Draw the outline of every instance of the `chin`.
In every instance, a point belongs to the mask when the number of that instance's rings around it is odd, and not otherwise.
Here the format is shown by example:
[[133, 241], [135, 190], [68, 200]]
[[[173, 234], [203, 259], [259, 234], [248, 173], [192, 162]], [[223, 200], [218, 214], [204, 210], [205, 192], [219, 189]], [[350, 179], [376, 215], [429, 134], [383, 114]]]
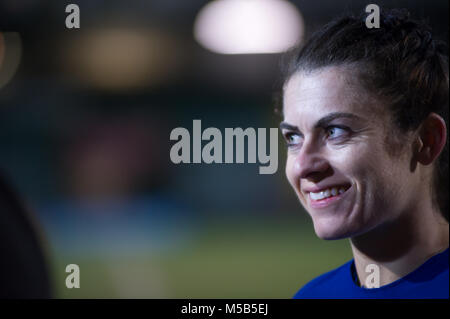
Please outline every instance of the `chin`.
[[351, 229], [347, 226], [342, 225], [342, 223], [332, 222], [326, 222], [313, 220], [315, 232], [317, 236], [321, 239], [326, 240], [335, 240], [347, 238], [352, 237], [355, 233], [355, 231]]

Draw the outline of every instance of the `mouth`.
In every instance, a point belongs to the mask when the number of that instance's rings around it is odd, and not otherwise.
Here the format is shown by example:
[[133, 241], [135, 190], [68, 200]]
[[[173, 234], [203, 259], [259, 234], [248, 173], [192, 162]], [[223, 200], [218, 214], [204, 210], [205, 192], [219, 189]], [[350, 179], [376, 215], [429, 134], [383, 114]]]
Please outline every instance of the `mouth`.
[[313, 208], [322, 208], [330, 205], [343, 198], [348, 192], [352, 185], [348, 184], [349, 185], [338, 185], [316, 192], [309, 192], [307, 195], [309, 199], [310, 205]]

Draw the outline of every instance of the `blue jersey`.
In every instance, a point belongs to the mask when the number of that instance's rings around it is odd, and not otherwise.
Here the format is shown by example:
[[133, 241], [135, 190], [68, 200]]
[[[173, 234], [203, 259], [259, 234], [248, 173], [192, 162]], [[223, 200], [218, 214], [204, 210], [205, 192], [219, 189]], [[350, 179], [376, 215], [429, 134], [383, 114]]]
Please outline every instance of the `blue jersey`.
[[294, 299], [398, 299], [449, 299], [449, 249], [446, 250], [434, 256], [429, 259], [417, 269], [405, 276], [387, 285], [377, 288], [365, 288], [357, 285], [357, 278], [355, 265], [353, 259], [341, 266], [312, 280], [302, 288], [295, 294]]

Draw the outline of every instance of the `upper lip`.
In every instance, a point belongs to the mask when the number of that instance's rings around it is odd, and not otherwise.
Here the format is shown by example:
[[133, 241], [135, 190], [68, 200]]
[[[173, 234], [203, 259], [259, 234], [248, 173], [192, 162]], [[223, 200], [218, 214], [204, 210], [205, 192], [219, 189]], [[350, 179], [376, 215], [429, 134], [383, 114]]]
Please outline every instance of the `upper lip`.
[[321, 191], [335, 187], [337, 188], [342, 187], [348, 188], [350, 187], [348, 182], [345, 182], [341, 183], [337, 183], [326, 185], [314, 186], [308, 187], [304, 187], [303, 190], [306, 193], [311, 193], [309, 192], [317, 193]]

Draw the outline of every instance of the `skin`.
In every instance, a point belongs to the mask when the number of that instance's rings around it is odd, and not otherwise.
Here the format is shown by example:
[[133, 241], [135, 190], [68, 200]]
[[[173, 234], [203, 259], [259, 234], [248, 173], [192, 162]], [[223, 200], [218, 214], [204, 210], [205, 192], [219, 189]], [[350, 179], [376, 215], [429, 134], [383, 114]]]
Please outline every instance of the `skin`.
[[[392, 117], [385, 104], [363, 90], [348, 70], [342, 67], [329, 67], [311, 72], [294, 74], [284, 86], [284, 119], [280, 127], [288, 145], [286, 175], [299, 200], [312, 219], [317, 236], [323, 239], [333, 239], [350, 238], [359, 282], [364, 283], [367, 275], [364, 267], [375, 262], [380, 268], [380, 285], [386, 285], [402, 277], [415, 269], [432, 256], [448, 247], [449, 231], [448, 224], [432, 203], [431, 180], [434, 163], [445, 145], [446, 130], [445, 123], [438, 115], [432, 113], [417, 131], [406, 134], [399, 133], [392, 122]], [[308, 192], [327, 188], [331, 186], [340, 186], [347, 190], [326, 205], [312, 200]]]

